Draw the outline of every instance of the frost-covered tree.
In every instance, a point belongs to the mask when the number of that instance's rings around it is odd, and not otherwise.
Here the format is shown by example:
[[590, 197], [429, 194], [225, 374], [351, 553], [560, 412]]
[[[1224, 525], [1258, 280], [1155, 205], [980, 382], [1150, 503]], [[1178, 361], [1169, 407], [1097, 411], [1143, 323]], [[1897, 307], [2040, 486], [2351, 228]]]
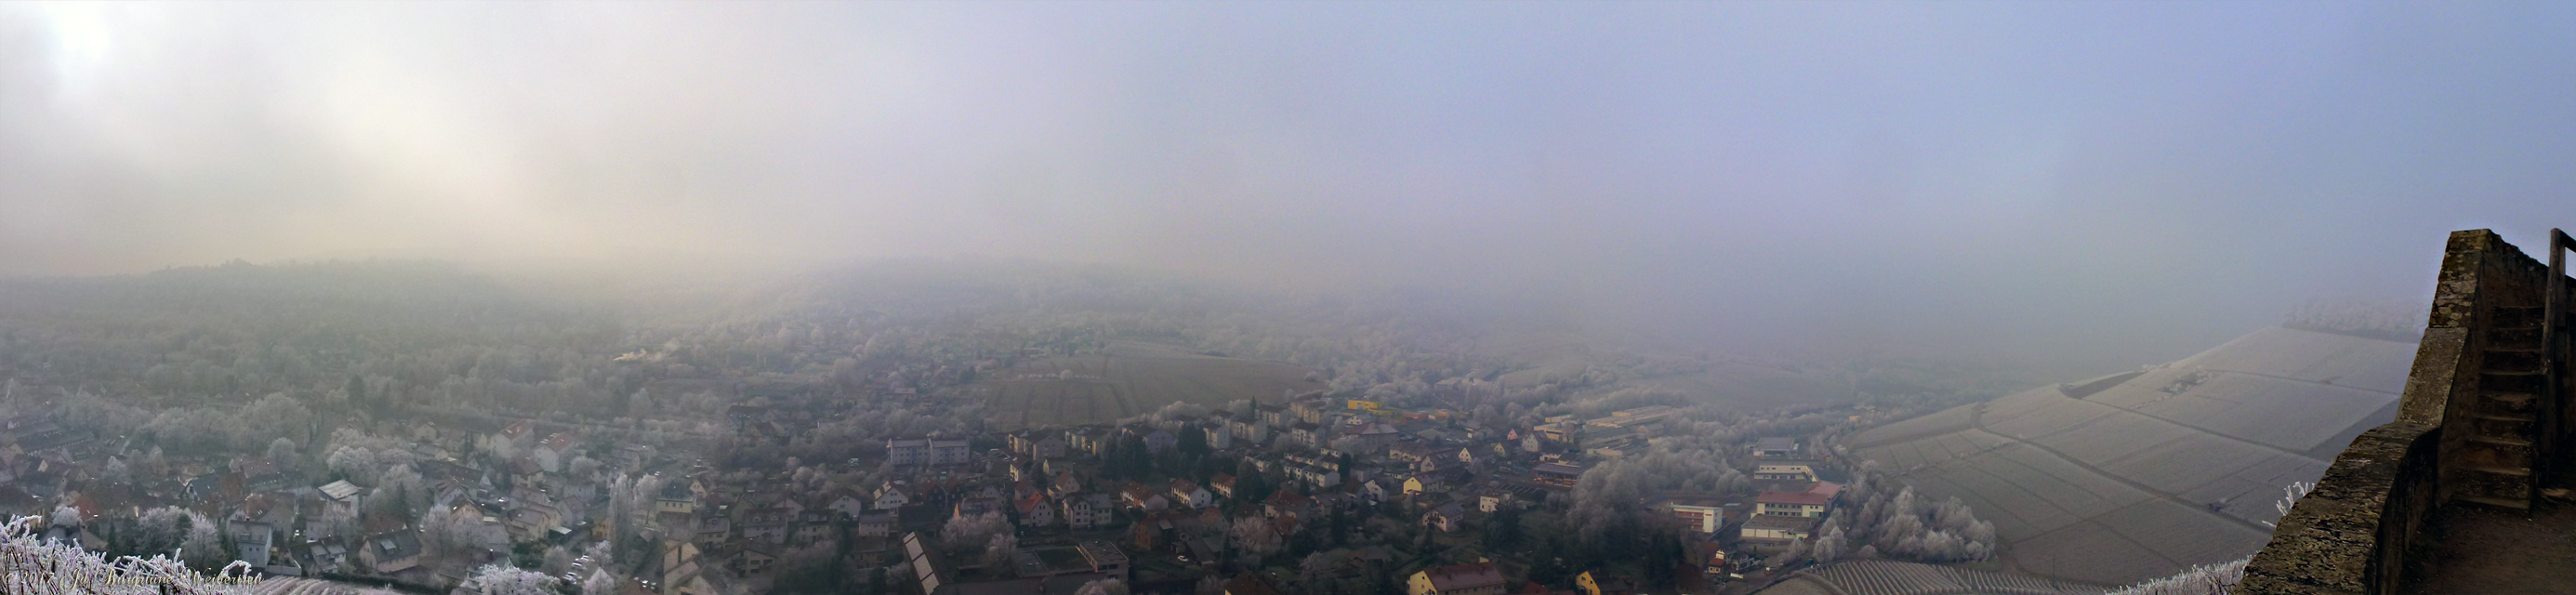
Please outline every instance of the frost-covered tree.
[[1334, 557], [1324, 552], [1316, 552], [1310, 554], [1300, 561], [1298, 568], [1301, 583], [1310, 591], [1322, 591], [1318, 586], [1331, 577], [1334, 564]]
[[280, 471], [292, 474], [297, 470], [299, 462], [297, 458], [297, 447], [294, 441], [285, 437], [278, 437], [270, 442], [267, 449], [267, 458], [278, 467]]
[[2250, 562], [2250, 556], [2229, 562], [2191, 567], [2172, 576], [2148, 581], [2112, 591], [2105, 595], [2227, 595], [2241, 582], [2246, 565]]
[[49, 518], [49, 526], [68, 529], [76, 529], [82, 526], [83, 517], [79, 509], [69, 506], [58, 506]]
[[1016, 572], [1019, 546], [1017, 537], [1006, 531], [989, 537], [984, 547], [981, 560], [988, 570], [1002, 576], [1015, 576]]
[[1844, 530], [1838, 525], [1830, 527], [1822, 536], [1818, 537], [1810, 551], [1810, 555], [1817, 563], [1828, 563], [1840, 558], [1844, 548], [1848, 546], [1848, 540]]
[[350, 482], [364, 486], [373, 486], [376, 482], [376, 474], [380, 469], [373, 451], [361, 446], [341, 446], [326, 457], [326, 464], [332, 471]]
[[572, 555], [560, 545], [546, 547], [539, 570], [549, 576], [559, 576], [571, 570], [572, 560]]
[[133, 482], [133, 476], [129, 465], [121, 458], [112, 457], [102, 467], [101, 471], [103, 479], [113, 484], [126, 484]]
[[499, 564], [491, 564], [478, 568], [449, 595], [558, 595], [555, 579], [542, 573]]
[[951, 550], [977, 550], [988, 546], [995, 536], [1012, 534], [1008, 519], [999, 511], [970, 516], [957, 517], [948, 522], [941, 530], [942, 543]]
[[1255, 561], [1275, 551], [1280, 547], [1282, 540], [1269, 520], [1255, 516], [1238, 519], [1228, 529], [1228, 534], [1237, 552]]
[[1804, 539], [1797, 539], [1781, 552], [1772, 556], [1765, 561], [1766, 565], [1776, 568], [1786, 567], [1804, 560], [1809, 556], [1810, 543]]
[[181, 545], [182, 559], [195, 567], [205, 570], [217, 569], [232, 561], [227, 552], [221, 530], [216, 523], [201, 516], [195, 516]]
[[614, 595], [620, 591], [619, 587], [621, 580], [609, 571], [606, 566], [602, 565], [593, 571], [581, 584], [581, 595]]

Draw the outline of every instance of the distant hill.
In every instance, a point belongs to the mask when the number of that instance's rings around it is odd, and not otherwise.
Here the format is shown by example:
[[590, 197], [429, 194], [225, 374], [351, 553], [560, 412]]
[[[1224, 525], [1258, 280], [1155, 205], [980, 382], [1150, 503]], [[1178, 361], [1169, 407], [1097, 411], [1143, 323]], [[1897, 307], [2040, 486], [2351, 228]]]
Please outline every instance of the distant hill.
[[2173, 364], [2081, 382], [2040, 388], [1871, 429], [1848, 442], [1857, 453], [1934, 497], [1959, 496], [1997, 526], [2006, 567], [2031, 575], [2099, 584], [2123, 584], [2167, 575], [2190, 566], [2232, 560], [2259, 550], [2268, 539], [2283, 485], [2318, 479], [2334, 454], [2362, 431], [2393, 419], [2415, 345], [2386, 338], [2283, 328], [2264, 329]]

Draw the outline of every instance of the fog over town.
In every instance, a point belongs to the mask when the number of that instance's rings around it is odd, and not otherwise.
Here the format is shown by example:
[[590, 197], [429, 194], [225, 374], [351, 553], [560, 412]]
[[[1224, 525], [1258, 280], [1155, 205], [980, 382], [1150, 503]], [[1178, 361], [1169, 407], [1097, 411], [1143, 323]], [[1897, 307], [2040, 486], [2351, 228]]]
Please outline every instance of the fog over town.
[[[0, 513], [45, 517], [22, 530], [120, 556], [181, 550], [199, 573], [253, 559], [273, 590], [401, 589], [518, 595], [1004, 592], [1110, 592], [1483, 593], [1475, 589], [1741, 593], [1794, 586], [1799, 569], [1936, 568], [2093, 593], [2247, 555], [2267, 537], [2281, 483], [2311, 482], [2356, 433], [2391, 419], [2450, 231], [2487, 228], [2525, 246], [2576, 220], [2576, 7], [2557, 3], [1778, 2], [1416, 3], [292, 3], [28, 2], [0, 5]], [[2195, 395], [2261, 375], [2281, 409], [2124, 410], [2267, 462], [2182, 483], [2014, 429], [2087, 394]], [[2097, 511], [2029, 485], [2025, 504], [1960, 475], [1997, 451], [2051, 453], [2016, 462], [2120, 504]], [[2169, 550], [2105, 510], [2168, 503], [2219, 536]], [[2068, 559], [2063, 517], [2140, 547], [2114, 564]]]

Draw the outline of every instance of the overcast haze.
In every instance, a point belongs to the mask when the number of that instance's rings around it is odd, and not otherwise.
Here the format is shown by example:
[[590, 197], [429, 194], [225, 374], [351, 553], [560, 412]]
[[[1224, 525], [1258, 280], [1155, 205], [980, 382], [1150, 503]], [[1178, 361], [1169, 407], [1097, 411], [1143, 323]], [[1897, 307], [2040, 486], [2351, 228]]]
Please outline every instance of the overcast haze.
[[1130, 264], [1232, 276], [1428, 284], [1546, 295], [1586, 318], [1670, 321], [1655, 326], [1724, 344], [1873, 342], [1941, 346], [2120, 367], [2177, 358], [2277, 320], [2292, 303], [2317, 298], [2424, 300], [2446, 231], [2489, 226], [2536, 253], [2542, 229], [2576, 223], [2568, 189], [2576, 146], [2576, 4], [2322, 3], [1107, 4], [844, 3], [0, 4], [0, 273], [77, 274], [147, 271], [164, 266], [376, 255], [574, 259], [693, 255], [806, 263], [900, 256], [975, 254]]

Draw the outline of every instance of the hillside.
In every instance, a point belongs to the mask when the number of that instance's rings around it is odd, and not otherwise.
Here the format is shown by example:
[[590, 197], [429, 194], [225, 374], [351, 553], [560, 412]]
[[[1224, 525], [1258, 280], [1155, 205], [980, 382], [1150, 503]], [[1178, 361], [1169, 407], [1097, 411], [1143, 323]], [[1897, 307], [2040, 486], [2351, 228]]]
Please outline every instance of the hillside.
[[1935, 497], [1959, 496], [1997, 526], [2006, 565], [2024, 574], [2101, 584], [2122, 584], [2165, 575], [2190, 566], [2239, 558], [2263, 547], [2283, 485], [2319, 478], [2332, 455], [2361, 431], [2392, 419], [2414, 347], [2409, 342], [2273, 327], [2165, 366], [2077, 383], [2039, 388], [1872, 429], [1851, 439], [1855, 452]]

